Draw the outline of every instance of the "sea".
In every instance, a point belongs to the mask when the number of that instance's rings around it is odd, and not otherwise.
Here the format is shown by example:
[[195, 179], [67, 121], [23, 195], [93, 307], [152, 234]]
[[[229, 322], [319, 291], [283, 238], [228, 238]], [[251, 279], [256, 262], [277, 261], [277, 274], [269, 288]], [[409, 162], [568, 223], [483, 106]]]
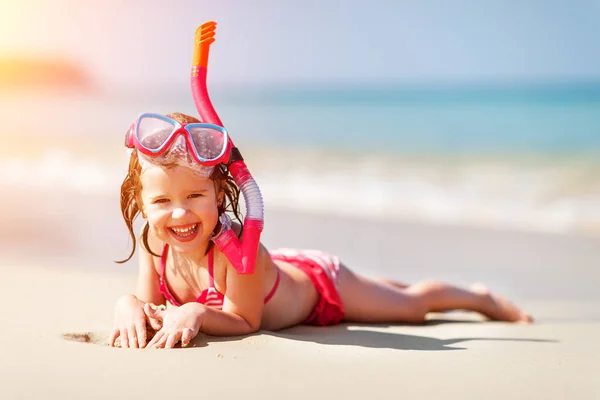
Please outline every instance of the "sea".
[[[226, 85], [210, 87], [213, 104], [260, 187], [267, 207], [375, 219], [568, 234], [600, 235], [600, 82], [473, 85], [323, 85], [248, 87]], [[123, 144], [125, 131], [141, 112], [181, 112], [197, 116], [189, 88], [158, 90], [139, 88], [85, 91], [65, 90], [29, 90], [0, 93], [0, 190], [117, 196], [129, 160]]]

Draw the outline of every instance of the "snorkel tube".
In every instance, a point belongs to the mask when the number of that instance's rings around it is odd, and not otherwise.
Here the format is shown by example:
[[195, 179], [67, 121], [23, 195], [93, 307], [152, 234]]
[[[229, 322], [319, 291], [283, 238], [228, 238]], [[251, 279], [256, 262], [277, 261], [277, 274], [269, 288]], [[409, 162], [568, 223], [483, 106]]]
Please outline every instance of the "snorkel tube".
[[[228, 215], [224, 214], [220, 217], [221, 231], [211, 239], [221, 252], [226, 255], [239, 274], [249, 274], [254, 273], [261, 232], [264, 226], [263, 201], [260, 189], [251, 175], [238, 149], [229, 136], [229, 140], [225, 155], [225, 163], [243, 195], [246, 207], [243, 236], [241, 243], [231, 228], [231, 220]], [[207, 89], [207, 70], [210, 45], [214, 42], [216, 22], [209, 21], [196, 28], [193, 61], [191, 72], [191, 85], [195, 106], [203, 122], [224, 126], [213, 107]]]

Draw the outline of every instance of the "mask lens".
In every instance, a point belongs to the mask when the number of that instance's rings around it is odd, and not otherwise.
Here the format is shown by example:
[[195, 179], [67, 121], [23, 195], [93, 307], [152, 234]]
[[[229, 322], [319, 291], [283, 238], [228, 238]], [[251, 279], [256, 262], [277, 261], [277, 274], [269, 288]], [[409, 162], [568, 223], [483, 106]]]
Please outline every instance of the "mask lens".
[[140, 119], [137, 128], [137, 138], [140, 144], [141, 144], [146, 148], [150, 150], [157, 150], [163, 145], [174, 130], [174, 125], [167, 121], [158, 118], [146, 116]]
[[224, 152], [226, 145], [226, 136], [224, 132], [218, 129], [207, 127], [188, 125], [187, 128], [191, 136], [199, 156], [206, 161], [211, 161], [220, 157]]

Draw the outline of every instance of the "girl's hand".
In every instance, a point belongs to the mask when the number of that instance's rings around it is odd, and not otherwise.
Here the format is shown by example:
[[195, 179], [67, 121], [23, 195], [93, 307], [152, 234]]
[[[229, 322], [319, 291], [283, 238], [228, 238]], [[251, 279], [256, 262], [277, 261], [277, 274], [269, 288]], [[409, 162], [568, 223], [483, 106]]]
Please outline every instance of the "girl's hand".
[[144, 312], [144, 303], [132, 294], [121, 296], [117, 302], [115, 308], [115, 326], [108, 340], [108, 345], [114, 347], [116, 339], [120, 336], [122, 348], [142, 348], [146, 346], [147, 338], [147, 332], [146, 327], [148, 323], [153, 329], [158, 330], [161, 328], [160, 321], [153, 319], [147, 318]]
[[150, 318], [156, 319], [162, 322], [162, 327], [148, 344], [147, 347], [162, 348], [173, 348], [180, 340], [182, 347], [186, 347], [193, 338], [198, 334], [204, 315], [204, 306], [198, 303], [191, 302], [178, 307], [171, 307], [166, 310], [156, 309], [147, 304], [145, 305], [144, 310], [145, 314]]

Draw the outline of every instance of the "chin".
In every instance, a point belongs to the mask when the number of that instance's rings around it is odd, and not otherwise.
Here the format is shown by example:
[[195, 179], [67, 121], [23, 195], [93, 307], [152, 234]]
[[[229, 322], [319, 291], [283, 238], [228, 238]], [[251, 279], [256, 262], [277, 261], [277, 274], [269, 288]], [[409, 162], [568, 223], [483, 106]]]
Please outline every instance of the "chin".
[[183, 243], [172, 239], [168, 242], [171, 249], [175, 251], [180, 254], [185, 255], [197, 254], [201, 250], [207, 248], [208, 243], [207, 239], [200, 238], [196, 238], [195, 240], [188, 242]]

